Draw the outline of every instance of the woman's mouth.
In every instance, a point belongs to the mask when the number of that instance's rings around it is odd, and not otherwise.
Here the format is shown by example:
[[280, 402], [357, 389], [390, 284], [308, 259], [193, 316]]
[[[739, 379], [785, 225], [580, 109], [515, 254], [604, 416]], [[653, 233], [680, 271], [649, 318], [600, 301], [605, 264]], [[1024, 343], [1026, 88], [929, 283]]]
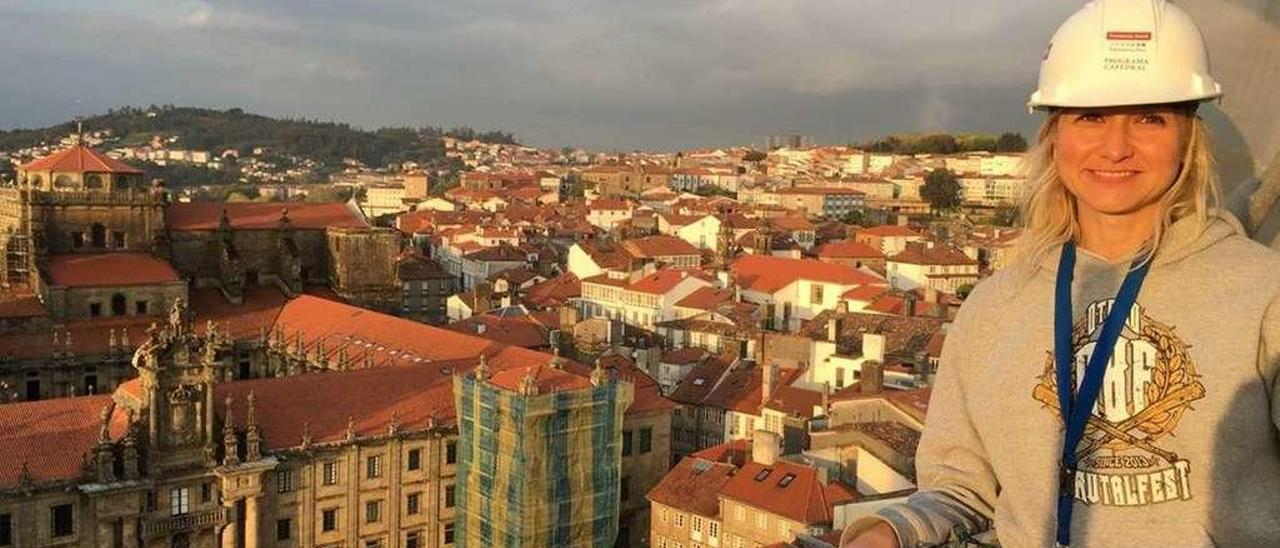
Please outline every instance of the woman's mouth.
[[1091, 169], [1086, 171], [1091, 174], [1094, 178], [1102, 182], [1116, 183], [1127, 182], [1141, 172], [1134, 170], [1107, 170]]

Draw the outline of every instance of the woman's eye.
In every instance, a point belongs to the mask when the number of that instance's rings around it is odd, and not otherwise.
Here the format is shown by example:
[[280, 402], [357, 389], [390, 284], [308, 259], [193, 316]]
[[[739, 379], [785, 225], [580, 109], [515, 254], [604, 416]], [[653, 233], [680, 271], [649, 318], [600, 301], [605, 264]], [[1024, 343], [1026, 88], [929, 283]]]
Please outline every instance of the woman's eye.
[[1140, 117], [1139, 120], [1140, 123], [1149, 124], [1164, 125], [1166, 121], [1164, 116], [1157, 114], [1148, 114]]
[[1098, 113], [1084, 113], [1077, 116], [1076, 119], [1077, 122], [1100, 122], [1103, 120], [1103, 116]]

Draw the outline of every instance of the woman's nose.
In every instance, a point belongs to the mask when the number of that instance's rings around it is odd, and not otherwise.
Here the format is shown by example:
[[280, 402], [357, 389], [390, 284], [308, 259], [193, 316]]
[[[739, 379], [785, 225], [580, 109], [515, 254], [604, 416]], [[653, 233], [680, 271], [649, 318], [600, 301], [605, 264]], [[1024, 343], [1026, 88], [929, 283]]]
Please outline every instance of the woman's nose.
[[1108, 119], [1100, 152], [1103, 157], [1114, 162], [1119, 162], [1129, 158], [1133, 155], [1133, 148], [1130, 140], [1132, 136], [1129, 123], [1127, 117], [1121, 116], [1113, 116]]

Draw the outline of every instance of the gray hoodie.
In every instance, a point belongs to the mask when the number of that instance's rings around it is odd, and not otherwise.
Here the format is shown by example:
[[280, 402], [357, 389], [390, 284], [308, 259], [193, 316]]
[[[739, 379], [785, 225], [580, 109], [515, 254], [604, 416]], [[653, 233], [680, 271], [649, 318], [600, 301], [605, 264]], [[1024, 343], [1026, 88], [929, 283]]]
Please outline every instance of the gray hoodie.
[[[1218, 212], [1200, 232], [1191, 221], [1174, 222], [1156, 256], [1107, 369], [1101, 395], [1080, 447], [1072, 532], [1074, 547], [1208, 546], [1280, 546], [1280, 407], [1272, 402], [1280, 393], [1276, 380], [1280, 350], [1280, 255], [1248, 239], [1234, 217]], [[1041, 547], [1054, 545], [1057, 472], [1063, 432], [1053, 375], [1053, 310], [1057, 249], [1044, 262], [1002, 270], [977, 285], [948, 333], [917, 459], [920, 490], [901, 504], [889, 506], [845, 529], [846, 540], [881, 518], [891, 524], [905, 548], [955, 541], [955, 532], [993, 530], [1002, 546]], [[1129, 265], [1127, 261], [1110, 263], [1081, 249], [1073, 288], [1077, 368], [1081, 367]]]

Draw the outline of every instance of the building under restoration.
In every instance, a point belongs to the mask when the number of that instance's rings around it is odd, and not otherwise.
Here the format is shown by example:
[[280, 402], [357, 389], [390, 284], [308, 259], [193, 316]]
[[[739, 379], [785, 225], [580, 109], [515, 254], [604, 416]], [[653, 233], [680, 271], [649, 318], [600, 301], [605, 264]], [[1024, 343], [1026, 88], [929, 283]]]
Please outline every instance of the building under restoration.
[[613, 378], [598, 363], [588, 379], [561, 369], [557, 357], [548, 364], [493, 372], [482, 362], [472, 374], [456, 376], [454, 389], [459, 429], [457, 482], [465, 495], [458, 503], [456, 521], [459, 547], [519, 546], [612, 546], [618, 533], [623, 423], [624, 413], [634, 398], [633, 384]]

